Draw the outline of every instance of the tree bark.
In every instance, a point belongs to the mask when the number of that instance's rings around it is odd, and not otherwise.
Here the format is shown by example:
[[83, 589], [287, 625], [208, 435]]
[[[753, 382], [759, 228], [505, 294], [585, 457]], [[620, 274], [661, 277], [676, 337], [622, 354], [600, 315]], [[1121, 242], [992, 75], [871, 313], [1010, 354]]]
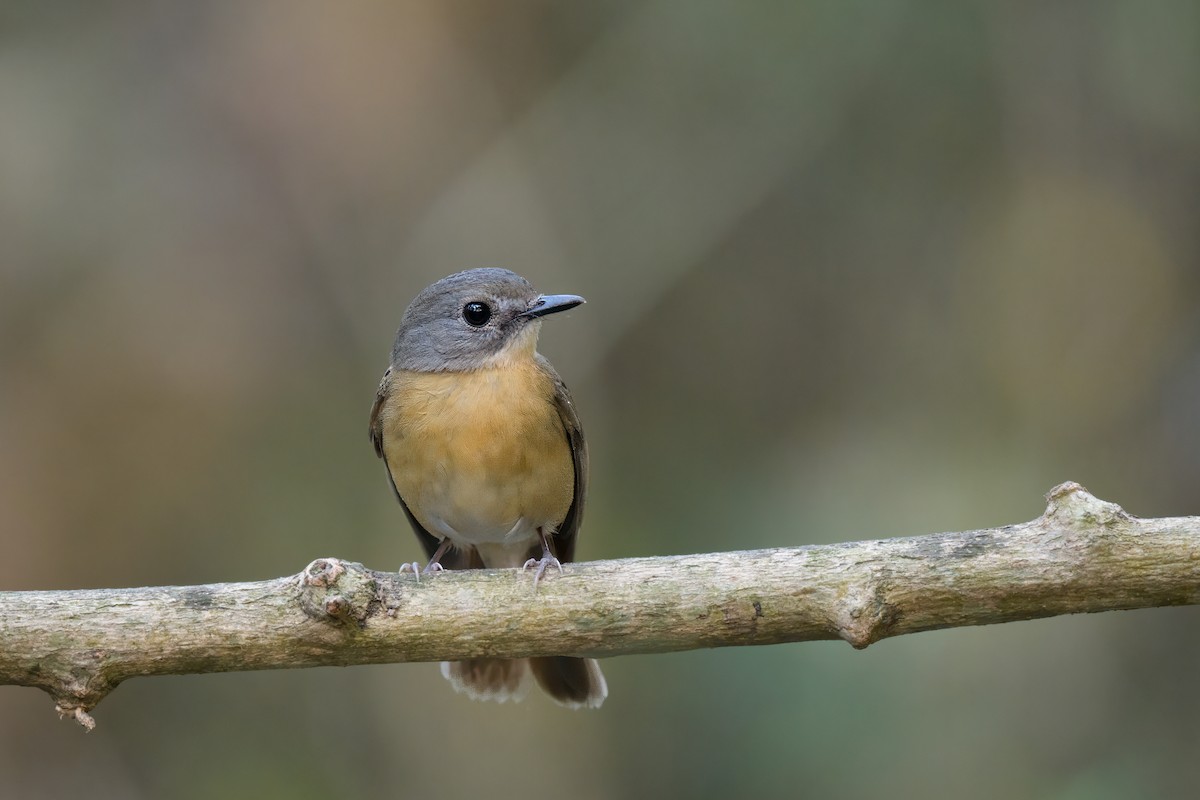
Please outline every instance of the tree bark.
[[564, 574], [548, 573], [534, 592], [531, 577], [508, 570], [446, 572], [416, 580], [413, 574], [382, 573], [333, 558], [317, 559], [296, 576], [259, 582], [175, 587], [0, 593], [0, 683], [40, 687], [54, 697], [59, 712], [93, 728], [90, 710], [122, 681], [135, 676], [456, 659], [477, 656], [521, 657], [542, 655], [609, 656], [840, 638], [859, 649], [886, 637], [948, 627], [989, 624], [1065, 614], [1200, 603], [1200, 517], [1139, 519], [1067, 482], [1049, 492], [1047, 512], [1032, 522], [989, 529], [820, 546], [567, 564]]

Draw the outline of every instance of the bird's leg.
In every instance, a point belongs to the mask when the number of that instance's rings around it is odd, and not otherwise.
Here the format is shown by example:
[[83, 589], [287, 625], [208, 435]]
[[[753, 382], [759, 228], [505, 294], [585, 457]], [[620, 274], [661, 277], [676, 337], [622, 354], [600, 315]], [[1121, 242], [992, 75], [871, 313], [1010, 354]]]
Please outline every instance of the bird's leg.
[[549, 566], [557, 567], [561, 575], [563, 571], [562, 563], [552, 553], [547, 536], [543, 528], [539, 527], [537, 531], [542, 547], [542, 556], [540, 560], [532, 558], [528, 559], [522, 567], [522, 572], [533, 566], [537, 567], [534, 578], [534, 587], [535, 593], [540, 578]]
[[407, 562], [401, 565], [398, 571], [398, 573], [402, 575], [407, 572], [412, 572], [419, 584], [420, 568], [419, 562]]
[[439, 562], [451, 546], [451, 540], [448, 538], [444, 538], [426, 566], [422, 574], [434, 573], [445, 570]]

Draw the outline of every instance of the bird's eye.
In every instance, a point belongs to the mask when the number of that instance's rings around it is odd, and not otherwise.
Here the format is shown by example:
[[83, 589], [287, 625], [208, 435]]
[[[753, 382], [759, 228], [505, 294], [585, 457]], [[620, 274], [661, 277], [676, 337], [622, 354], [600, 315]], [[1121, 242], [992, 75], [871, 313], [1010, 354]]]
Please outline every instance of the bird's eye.
[[485, 303], [476, 301], [467, 303], [463, 308], [462, 313], [464, 320], [470, 325], [474, 327], [481, 327], [487, 324], [492, 315], [492, 309]]

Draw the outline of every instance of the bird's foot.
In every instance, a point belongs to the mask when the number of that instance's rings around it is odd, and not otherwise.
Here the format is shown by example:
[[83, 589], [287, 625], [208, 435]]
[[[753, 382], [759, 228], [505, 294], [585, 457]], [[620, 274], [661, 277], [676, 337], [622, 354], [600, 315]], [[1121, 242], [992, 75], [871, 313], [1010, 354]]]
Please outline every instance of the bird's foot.
[[419, 584], [421, 575], [430, 575], [445, 571], [444, 567], [436, 561], [432, 561], [423, 569], [421, 569], [419, 562], [410, 562], [403, 564], [399, 570], [400, 575], [409, 572], [413, 573], [416, 580]]
[[531, 567], [536, 567], [533, 584], [534, 591], [536, 592], [538, 584], [542, 576], [547, 569], [552, 566], [557, 568], [561, 575], [564, 571], [561, 562], [554, 556], [547, 552], [541, 559], [529, 558], [522, 567], [522, 572], [527, 571]]
[[398, 570], [401, 574], [411, 571], [419, 584], [421, 575], [429, 575], [445, 571], [445, 568], [440, 564], [440, 560], [445, 554], [451, 545], [450, 539], [444, 539], [440, 544], [423, 570], [422, 571], [418, 562], [412, 562], [406, 563]]

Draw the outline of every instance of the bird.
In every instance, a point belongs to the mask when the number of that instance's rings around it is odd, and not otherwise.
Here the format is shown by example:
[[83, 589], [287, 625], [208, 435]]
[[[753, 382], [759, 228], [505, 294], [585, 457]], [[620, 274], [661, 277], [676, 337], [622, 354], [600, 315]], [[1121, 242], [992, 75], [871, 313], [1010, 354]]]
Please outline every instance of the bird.
[[[370, 415], [370, 436], [376, 455], [383, 460], [392, 490], [430, 560], [420, 573], [417, 562], [404, 565], [418, 577], [450, 569], [507, 568], [533, 569], [533, 591], [547, 572], [573, 560], [587, 495], [588, 450], [572, 396], [553, 366], [536, 349], [543, 318], [584, 304], [582, 296], [540, 294], [526, 279], [504, 268], [479, 268], [451, 274], [423, 289], [405, 310]], [[607, 683], [595, 659], [562, 656], [521, 659], [475, 658], [441, 664], [442, 673], [455, 689], [475, 699], [499, 701], [518, 700], [525, 694], [529, 675], [554, 702], [569, 708], [599, 708], [607, 696]]]

